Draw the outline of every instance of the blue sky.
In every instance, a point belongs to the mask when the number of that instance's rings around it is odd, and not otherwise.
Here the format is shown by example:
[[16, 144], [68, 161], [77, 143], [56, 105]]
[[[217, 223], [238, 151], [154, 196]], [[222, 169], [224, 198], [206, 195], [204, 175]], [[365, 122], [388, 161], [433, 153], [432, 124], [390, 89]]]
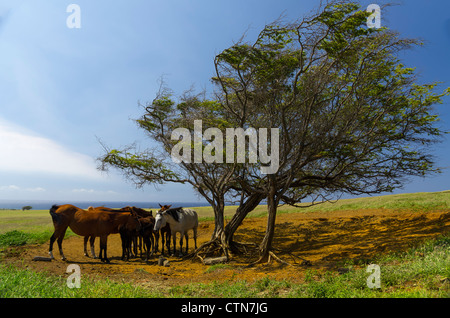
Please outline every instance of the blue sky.
[[[118, 173], [103, 174], [96, 170], [95, 158], [103, 153], [97, 137], [110, 146], [119, 147], [135, 142], [144, 147], [150, 145], [146, 135], [138, 129], [132, 120], [140, 115], [138, 101], [144, 102], [153, 100], [158, 89], [158, 79], [163, 75], [169, 87], [179, 96], [193, 85], [199, 91], [210, 88], [210, 77], [214, 74], [213, 57], [233, 44], [247, 31], [247, 39], [252, 40], [263, 27], [284, 13], [289, 21], [304, 16], [318, 5], [319, 1], [255, 0], [202, 1], [174, 0], [157, 1], [53, 0], [0, 0], [0, 199], [10, 199], [154, 201], [166, 202], [199, 200], [189, 185], [169, 185], [136, 189]], [[420, 82], [443, 81], [450, 87], [450, 2], [446, 0], [408, 1], [382, 12], [382, 24], [398, 31], [405, 37], [419, 37], [427, 43], [425, 47], [407, 52], [404, 57], [405, 64], [417, 67]], [[449, 189], [450, 172], [447, 168], [440, 176], [424, 179], [413, 179], [397, 192], [440, 191]], [[66, 26], [67, 6], [72, 3], [78, 4], [81, 10], [81, 29], [71, 29]], [[450, 168], [450, 140], [446, 139], [435, 151], [439, 167]], [[450, 100], [446, 98], [443, 105], [436, 107], [442, 118], [441, 126], [450, 131]], [[363, 1], [364, 6], [377, 1]]]

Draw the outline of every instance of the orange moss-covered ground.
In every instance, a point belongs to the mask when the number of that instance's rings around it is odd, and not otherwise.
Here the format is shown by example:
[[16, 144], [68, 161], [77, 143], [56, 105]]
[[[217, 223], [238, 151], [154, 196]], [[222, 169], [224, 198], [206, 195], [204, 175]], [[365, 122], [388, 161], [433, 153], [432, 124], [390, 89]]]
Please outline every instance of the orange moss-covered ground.
[[[48, 242], [41, 245], [30, 245], [12, 250], [3, 257], [5, 262], [37, 271], [45, 271], [57, 275], [65, 275], [68, 264], [80, 264], [81, 274], [96, 279], [109, 278], [113, 280], [132, 282], [139, 285], [151, 287], [181, 285], [193, 282], [232, 281], [243, 280], [252, 281], [266, 277], [302, 282], [306, 269], [311, 268], [319, 270], [335, 270], [348, 260], [366, 260], [385, 253], [404, 250], [427, 239], [434, 238], [450, 232], [450, 211], [423, 212], [396, 211], [381, 209], [370, 210], [279, 214], [277, 218], [277, 224], [273, 247], [277, 257], [297, 266], [287, 266], [273, 261], [269, 264], [246, 267], [250, 262], [256, 260], [257, 255], [237, 256], [225, 266], [218, 266], [211, 268], [202, 264], [199, 259], [185, 260], [169, 256], [170, 267], [157, 266], [158, 252], [147, 265], [143, 260], [135, 258], [127, 262], [120, 260], [121, 246], [119, 235], [111, 235], [108, 240], [108, 254], [112, 264], [105, 264], [96, 259], [83, 256], [83, 238], [75, 236], [64, 240], [63, 249], [68, 261], [60, 261], [56, 242], [54, 248], [55, 261], [47, 262], [32, 262], [33, 256], [47, 256]], [[260, 243], [265, 231], [266, 218], [247, 218], [234, 236], [237, 242]], [[213, 230], [214, 222], [200, 222], [198, 234], [198, 244], [208, 241]], [[303, 258], [311, 262], [312, 266], [301, 266]], [[190, 248], [193, 249], [193, 240], [190, 238]], [[95, 246], [98, 253], [98, 239]]]

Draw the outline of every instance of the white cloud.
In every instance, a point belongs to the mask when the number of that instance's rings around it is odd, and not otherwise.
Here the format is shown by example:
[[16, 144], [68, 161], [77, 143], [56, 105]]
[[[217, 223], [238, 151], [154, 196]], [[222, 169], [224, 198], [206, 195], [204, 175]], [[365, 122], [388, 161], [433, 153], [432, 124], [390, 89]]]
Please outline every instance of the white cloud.
[[0, 191], [17, 191], [36, 192], [44, 192], [47, 190], [41, 187], [29, 188], [22, 189], [21, 187], [14, 185], [10, 185], [6, 186], [0, 186]]
[[83, 189], [73, 189], [72, 192], [77, 193], [93, 193], [96, 191], [93, 189], [87, 189], [81, 188]]
[[0, 186], [0, 191], [4, 191], [6, 190], [13, 191], [20, 190], [20, 187], [19, 187], [15, 185], [11, 185], [7, 186]]
[[87, 194], [108, 195], [114, 195], [118, 194], [118, 192], [111, 190], [98, 190], [81, 188], [79, 189], [72, 189], [71, 193], [82, 193]]
[[94, 179], [100, 178], [101, 174], [96, 168], [94, 159], [86, 155], [71, 150], [47, 138], [41, 137], [20, 127], [1, 121], [0, 122], [0, 171], [28, 173], [40, 173], [53, 174], [63, 176], [73, 176]]
[[37, 187], [35, 188], [29, 188], [25, 189], [26, 191], [33, 192], [44, 192], [47, 190], [41, 187]]

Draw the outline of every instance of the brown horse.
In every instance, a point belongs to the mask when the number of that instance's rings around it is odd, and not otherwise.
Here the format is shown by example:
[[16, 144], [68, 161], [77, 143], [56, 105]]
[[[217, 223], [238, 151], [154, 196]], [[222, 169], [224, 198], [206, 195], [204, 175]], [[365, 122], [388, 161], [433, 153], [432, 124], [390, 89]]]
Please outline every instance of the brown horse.
[[[132, 207], [128, 206], [120, 209], [113, 209], [102, 206], [100, 207], [94, 207], [90, 206], [87, 210], [90, 212], [100, 211], [121, 212], [135, 212], [138, 216], [142, 217], [151, 216], [152, 213], [136, 207]], [[94, 247], [95, 241], [95, 236], [84, 236], [84, 255], [89, 257], [87, 249], [87, 243], [89, 239], [91, 250], [92, 256], [95, 260], [97, 258]], [[133, 241], [135, 253], [137, 256], [137, 246], [142, 247], [142, 243], [141, 241], [143, 237], [139, 236], [140, 241], [138, 245], [137, 240], [138, 238], [134, 237]], [[142, 249], [141, 251], [141, 257], [142, 255]], [[131, 248], [130, 251], [131, 253]]]
[[95, 209], [92, 211], [87, 211], [71, 205], [63, 205], [59, 206], [55, 205], [50, 209], [50, 214], [52, 218], [55, 230], [50, 239], [49, 256], [54, 259], [52, 251], [54, 241], [57, 240], [60, 253], [63, 260], [66, 259], [62, 250], [62, 242], [68, 226], [72, 231], [78, 235], [88, 237], [100, 237], [100, 256], [101, 261], [109, 263], [107, 256], [107, 235], [119, 232], [119, 227], [128, 224], [138, 224], [137, 217], [133, 212], [108, 211], [107, 208]]

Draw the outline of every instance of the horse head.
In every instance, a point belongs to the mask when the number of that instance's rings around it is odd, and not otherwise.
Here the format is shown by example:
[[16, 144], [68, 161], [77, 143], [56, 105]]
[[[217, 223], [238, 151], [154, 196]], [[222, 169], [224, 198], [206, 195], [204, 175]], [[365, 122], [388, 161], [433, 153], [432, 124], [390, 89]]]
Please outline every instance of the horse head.
[[165, 226], [166, 226], [166, 221], [163, 210], [162, 212], [160, 209], [156, 214], [155, 219], [154, 231], [158, 231]]

